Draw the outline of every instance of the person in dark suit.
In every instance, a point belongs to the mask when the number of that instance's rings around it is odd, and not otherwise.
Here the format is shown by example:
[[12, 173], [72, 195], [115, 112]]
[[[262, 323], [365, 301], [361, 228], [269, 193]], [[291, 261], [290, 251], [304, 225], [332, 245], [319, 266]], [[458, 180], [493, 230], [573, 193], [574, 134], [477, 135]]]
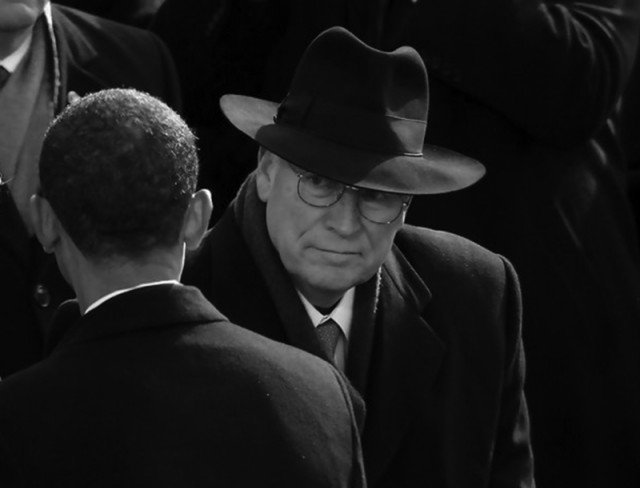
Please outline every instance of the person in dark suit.
[[522, 352], [519, 284], [509, 261], [463, 238], [442, 232], [402, 224], [412, 196], [458, 190], [475, 182], [484, 174], [482, 164], [446, 149], [423, 144], [429, 100], [427, 74], [420, 56], [408, 46], [392, 52], [376, 51], [342, 28], [332, 28], [319, 35], [309, 46], [299, 64], [286, 98], [281, 104], [239, 95], [225, 95], [221, 100], [222, 111], [237, 128], [260, 143], [257, 170], [247, 178], [230, 207], [187, 260], [183, 281], [198, 286], [229, 319], [268, 337], [303, 349], [338, 365], [368, 405], [362, 443], [368, 482], [372, 487], [534, 487], [527, 407], [523, 393], [524, 359]]
[[179, 284], [186, 249], [196, 246], [206, 230], [211, 209], [211, 195], [206, 189], [195, 192], [198, 166], [194, 136], [182, 119], [163, 102], [135, 90], [113, 89], [86, 96], [61, 113], [46, 134], [40, 164], [40, 190], [30, 200], [35, 232], [45, 251], [54, 253], [63, 273], [78, 296], [60, 307], [55, 324], [61, 335], [50, 357], [0, 382], [0, 486], [25, 486], [248, 487], [365, 487], [358, 433], [346, 382], [335, 368], [319, 358], [233, 325], [194, 288]]
[[5, 183], [0, 200], [0, 307], [3, 315], [0, 327], [0, 377], [5, 377], [42, 358], [43, 342], [53, 312], [61, 301], [74, 295], [60, 275], [53, 259], [44, 254], [34, 237], [28, 214], [28, 200], [37, 185], [37, 161], [45, 129], [54, 117], [68, 104], [69, 94], [81, 95], [110, 87], [134, 87], [159, 97], [178, 110], [181, 104], [177, 79], [170, 55], [160, 40], [150, 33], [105, 20], [42, 0], [0, 1], [0, 63], [6, 79], [0, 91], [0, 180]]

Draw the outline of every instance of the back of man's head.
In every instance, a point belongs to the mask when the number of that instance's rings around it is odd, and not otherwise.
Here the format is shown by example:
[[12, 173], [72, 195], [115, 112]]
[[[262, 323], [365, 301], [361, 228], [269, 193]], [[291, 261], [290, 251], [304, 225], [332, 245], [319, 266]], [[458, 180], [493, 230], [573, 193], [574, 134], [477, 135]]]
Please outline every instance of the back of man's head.
[[109, 89], [87, 96], [68, 107], [52, 124], [45, 136], [40, 163], [41, 194], [47, 199], [65, 230], [76, 246], [88, 259], [103, 260], [117, 257], [138, 258], [155, 249], [172, 247], [178, 242], [184, 215], [197, 184], [198, 163], [194, 136], [184, 121], [165, 104], [149, 95], [131, 89]]

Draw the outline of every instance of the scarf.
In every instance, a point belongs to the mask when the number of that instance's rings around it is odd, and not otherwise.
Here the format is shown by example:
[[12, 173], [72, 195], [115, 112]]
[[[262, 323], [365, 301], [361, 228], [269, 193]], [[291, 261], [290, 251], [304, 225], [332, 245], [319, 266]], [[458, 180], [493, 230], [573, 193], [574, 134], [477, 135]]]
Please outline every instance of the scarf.
[[[310, 319], [296, 291], [292, 281], [269, 237], [266, 222], [266, 205], [258, 198], [255, 171], [245, 180], [232, 204], [234, 215], [250, 253], [257, 266], [286, 333], [289, 344], [306, 350], [324, 359], [328, 359], [317, 337]], [[355, 295], [353, 319], [347, 351], [346, 374], [353, 384], [361, 393], [365, 392], [372, 347], [380, 286], [380, 269], [376, 274], [367, 281], [357, 286]]]

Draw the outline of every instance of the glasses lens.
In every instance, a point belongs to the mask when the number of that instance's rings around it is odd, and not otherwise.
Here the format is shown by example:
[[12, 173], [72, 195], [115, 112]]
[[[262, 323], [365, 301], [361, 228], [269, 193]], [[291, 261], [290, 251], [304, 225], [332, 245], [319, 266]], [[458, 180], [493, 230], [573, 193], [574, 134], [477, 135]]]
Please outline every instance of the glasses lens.
[[[360, 188], [348, 187], [357, 192], [359, 211], [364, 218], [375, 223], [388, 224], [395, 220], [401, 213], [410, 200], [410, 196]], [[312, 173], [302, 173], [293, 168], [299, 178], [298, 183], [298, 194], [305, 203], [317, 207], [330, 207], [340, 200], [347, 188], [343, 183]]]
[[403, 195], [379, 191], [363, 189], [359, 189], [359, 200], [360, 210], [363, 216], [369, 220], [378, 223], [388, 223], [396, 219], [403, 210], [404, 204], [407, 200], [407, 197]]
[[299, 180], [299, 195], [305, 202], [313, 206], [323, 207], [333, 205], [340, 197], [344, 190], [344, 185], [336, 181], [314, 174], [303, 174]]

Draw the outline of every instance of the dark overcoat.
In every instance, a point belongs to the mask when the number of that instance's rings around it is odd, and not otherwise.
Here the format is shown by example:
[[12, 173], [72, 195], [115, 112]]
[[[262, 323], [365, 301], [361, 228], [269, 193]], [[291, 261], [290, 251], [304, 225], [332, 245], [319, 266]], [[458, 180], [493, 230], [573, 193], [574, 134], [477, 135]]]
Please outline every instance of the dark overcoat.
[[[473, 487], [532, 486], [532, 466], [526, 405], [523, 394], [524, 364], [520, 331], [520, 308], [518, 280], [507, 260], [455, 235], [407, 226], [396, 236], [396, 243], [381, 270], [375, 322], [353, 330], [349, 347], [346, 374], [365, 399], [367, 414], [363, 436], [363, 449], [368, 482], [372, 487]], [[197, 286], [229, 319], [263, 335], [325, 357], [304, 308], [298, 299], [275, 305], [267, 281], [276, 281], [276, 275], [264, 276], [249, 251], [230, 207], [189, 261], [183, 279]], [[356, 303], [362, 289], [356, 287]], [[277, 251], [271, 247], [272, 259]]]
[[[363, 470], [357, 430], [345, 380], [329, 363], [292, 347], [277, 343], [229, 323], [195, 288], [178, 285], [156, 285], [116, 296], [80, 318], [77, 312], [59, 344], [47, 359], [0, 382], [0, 486], [7, 488], [22, 486], [54, 487], [260, 487], [363, 487]], [[74, 316], [67, 301], [57, 319], [67, 322]]]
[[[92, 16], [72, 9], [52, 4], [52, 20], [60, 61], [60, 84], [58, 106], [54, 108], [57, 114], [66, 106], [68, 92], [73, 91], [81, 95], [107, 88], [124, 87], [136, 88], [160, 98], [177, 110], [180, 106], [180, 95], [173, 63], [164, 45], [153, 34]], [[4, 377], [42, 358], [42, 345], [47, 325], [58, 304], [74, 295], [60, 275], [53, 257], [44, 254], [36, 239], [29, 236], [5, 187], [0, 191], [0, 238], [0, 377]]]

